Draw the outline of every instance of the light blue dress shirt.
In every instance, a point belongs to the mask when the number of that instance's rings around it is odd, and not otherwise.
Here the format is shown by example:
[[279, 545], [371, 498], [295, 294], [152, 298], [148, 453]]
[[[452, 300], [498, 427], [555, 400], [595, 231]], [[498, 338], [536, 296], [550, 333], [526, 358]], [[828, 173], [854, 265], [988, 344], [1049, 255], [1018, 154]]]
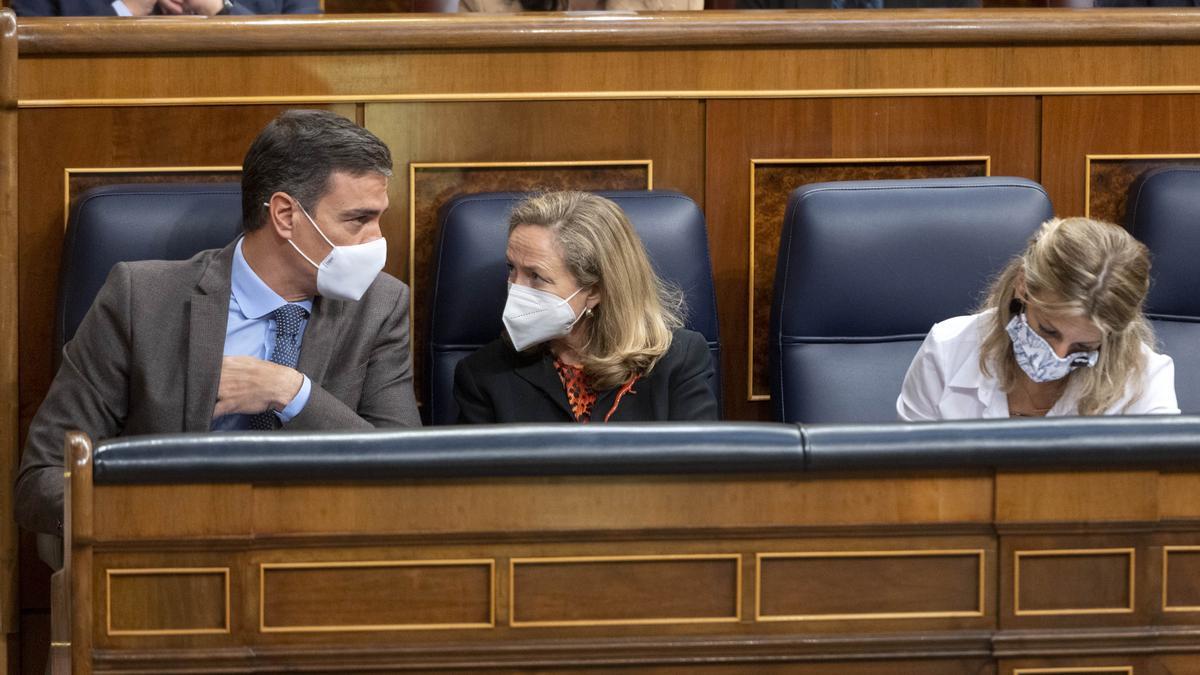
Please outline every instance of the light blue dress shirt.
[[[263, 282], [245, 260], [242, 250], [243, 241], [239, 241], [236, 246], [232, 264], [230, 300], [223, 356], [249, 356], [269, 361], [274, 348], [276, 335], [276, 322], [270, 317], [274, 311], [288, 302]], [[286, 423], [302, 411], [310, 397], [312, 383], [305, 375], [301, 388], [289, 404], [281, 411], [275, 411], [282, 423]], [[212, 425], [212, 430], [248, 430], [251, 415], [231, 414], [215, 419]], [[313, 303], [311, 298], [293, 303], [302, 306], [311, 314]], [[307, 323], [307, 319], [301, 321], [297, 342], [302, 342]]]

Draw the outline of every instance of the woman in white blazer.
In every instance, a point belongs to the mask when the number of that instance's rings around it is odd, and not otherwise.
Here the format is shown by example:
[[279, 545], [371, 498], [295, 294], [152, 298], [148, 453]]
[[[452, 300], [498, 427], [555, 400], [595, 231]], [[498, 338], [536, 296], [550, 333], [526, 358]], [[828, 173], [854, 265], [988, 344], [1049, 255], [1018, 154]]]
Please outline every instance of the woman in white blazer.
[[1118, 226], [1084, 218], [1048, 220], [1031, 240], [1026, 250], [1009, 263], [993, 284], [979, 313], [949, 319], [933, 326], [909, 368], [896, 404], [899, 418], [906, 421], [1047, 416], [1137, 414], [1178, 414], [1172, 358], [1156, 352], [1153, 332], [1141, 309], [1149, 287], [1149, 254], [1143, 245]]

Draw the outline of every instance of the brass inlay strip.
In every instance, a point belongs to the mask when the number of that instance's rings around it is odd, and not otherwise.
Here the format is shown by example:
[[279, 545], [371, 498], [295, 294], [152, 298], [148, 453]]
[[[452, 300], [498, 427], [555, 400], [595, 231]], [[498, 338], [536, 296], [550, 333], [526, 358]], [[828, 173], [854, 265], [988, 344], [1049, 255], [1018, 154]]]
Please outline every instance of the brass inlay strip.
[[239, 173], [243, 170], [241, 166], [176, 166], [160, 167], [68, 167], [64, 169], [63, 194], [63, 232], [67, 228], [70, 214], [71, 192], [71, 180], [73, 175], [138, 174], [201, 173]]
[[[1013, 600], [1014, 616], [1053, 616], [1103, 614], [1119, 614], [1134, 612], [1135, 592], [1136, 555], [1134, 548], [1108, 548], [1106, 549], [1057, 549], [1014, 551], [1014, 595]], [[1128, 607], [1080, 608], [1053, 609], [1043, 610], [1022, 610], [1020, 606], [1021, 572], [1021, 559], [1033, 557], [1053, 557], [1086, 556], [1095, 557], [1108, 556], [1122, 554], [1127, 555], [1129, 571], [1128, 576], [1129, 602]]]
[[439, 102], [497, 102], [520, 101], [751, 99], [834, 98], [866, 98], [927, 96], [966, 97], [975, 96], [1180, 94], [1200, 93], [1200, 85], [1146, 85], [1142, 86], [1057, 86], [864, 88], [750, 90], [619, 90], [611, 91], [414, 93], [408, 94], [340, 94], [180, 97], [139, 97], [24, 99], [18, 101], [18, 108], [133, 107], [247, 105], [292, 105], [338, 103]]
[[[795, 621], [863, 620], [944, 618], [963, 617], [982, 617], [986, 610], [986, 553], [984, 549], [920, 550], [865, 551], [770, 552], [756, 554], [755, 567], [755, 621], [764, 622]], [[971, 555], [978, 556], [977, 579], [978, 592], [976, 609], [969, 611], [874, 612], [860, 613], [782, 615], [763, 615], [762, 610], [762, 560], [777, 559], [852, 558], [962, 557]]]
[[[645, 625], [719, 623], [737, 622], [741, 620], [742, 597], [742, 554], [665, 554], [661, 555], [592, 556], [511, 558], [509, 562], [509, 625], [513, 627], [543, 627]], [[516, 590], [515, 585], [515, 571], [517, 565], [548, 565], [599, 562], [651, 562], [694, 561], [698, 560], [733, 561], [736, 569], [735, 590], [735, 614], [728, 617], [701, 617], [630, 619], [569, 620], [557, 621], [519, 621], [515, 619]]]
[[[143, 568], [105, 569], [106, 635], [111, 636], [156, 636], [226, 634], [230, 633], [230, 567], [214, 567], [198, 568]], [[224, 588], [224, 628], [178, 629], [123, 629], [113, 630], [112, 625], [112, 576], [189, 575], [214, 575], [223, 574]]]
[[1200, 159], [1200, 154], [1190, 153], [1170, 153], [1166, 154], [1088, 154], [1084, 157], [1086, 162], [1085, 175], [1085, 199], [1084, 204], [1085, 208], [1084, 217], [1091, 217], [1090, 210], [1092, 167], [1093, 161], [1142, 160], [1160, 159], [1164, 160], [1181, 159]]
[[[353, 632], [370, 631], [393, 631], [495, 628], [495, 595], [496, 583], [495, 559], [451, 559], [388, 561], [345, 561], [278, 563], [259, 563], [259, 630], [263, 633]], [[326, 569], [404, 567], [466, 567], [487, 565], [489, 572], [489, 618], [487, 622], [442, 623], [428, 624], [364, 624], [297, 626], [266, 626], [265, 621], [265, 574], [269, 570]]]
[[[418, 170], [457, 169], [485, 169], [496, 168], [507, 169], [530, 168], [541, 168], [616, 167], [645, 167], [647, 177], [646, 190], [653, 190], [653, 159], [642, 160], [585, 160], [563, 161], [508, 161], [486, 162], [410, 162], [409, 167], [409, 250], [407, 279], [410, 291], [410, 317], [416, 292], [415, 274], [416, 222], [416, 202], [415, 185]], [[497, 251], [497, 256], [503, 256], [503, 251]]]
[[1200, 546], [1163, 546], [1162, 579], [1162, 610], [1165, 612], [1200, 612], [1200, 605], [1183, 605], [1173, 606], [1168, 604], [1169, 566], [1169, 557], [1171, 553], [1178, 552], [1191, 553], [1200, 555]]
[[780, 159], [750, 159], [749, 225], [748, 242], [749, 242], [747, 331], [747, 401], [769, 401], [772, 397], [768, 394], [755, 394], [754, 387], [755, 284], [756, 261], [755, 257], [756, 193], [756, 170], [758, 166], [787, 165], [828, 165], [833, 166], [851, 164], [927, 164], [971, 162], [983, 162], [986, 176], [991, 176], [991, 155], [969, 155], [963, 156], [901, 157], [810, 158]]
[[1073, 668], [1013, 668], [1013, 675], [1038, 675], [1054, 673], [1125, 673], [1128, 675], [1133, 675], [1133, 665], [1077, 665]]

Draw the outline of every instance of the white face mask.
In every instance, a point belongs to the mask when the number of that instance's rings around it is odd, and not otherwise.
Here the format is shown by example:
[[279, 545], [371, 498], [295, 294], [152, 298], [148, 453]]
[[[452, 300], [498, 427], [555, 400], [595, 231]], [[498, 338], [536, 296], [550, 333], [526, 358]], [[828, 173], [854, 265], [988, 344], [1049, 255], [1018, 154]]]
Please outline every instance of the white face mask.
[[1010, 337], [1013, 347], [1014, 356], [1018, 364], [1033, 382], [1042, 383], [1061, 379], [1077, 368], [1095, 366], [1099, 356], [1099, 351], [1077, 352], [1060, 358], [1051, 345], [1028, 324], [1025, 314], [1013, 315], [1005, 330]]
[[521, 351], [538, 344], [569, 334], [582, 315], [576, 316], [568, 301], [584, 289], [577, 290], [565, 299], [552, 293], [509, 283], [507, 300], [503, 313], [503, 322], [515, 349]]
[[362, 244], [343, 246], [334, 245], [323, 232], [301, 204], [297, 201], [297, 205], [316, 231], [332, 248], [329, 254], [318, 264], [301, 251], [292, 240], [288, 240], [292, 247], [307, 261], [317, 269], [317, 292], [322, 296], [339, 300], [359, 301], [386, 263], [387, 248], [385, 239], [381, 238]]

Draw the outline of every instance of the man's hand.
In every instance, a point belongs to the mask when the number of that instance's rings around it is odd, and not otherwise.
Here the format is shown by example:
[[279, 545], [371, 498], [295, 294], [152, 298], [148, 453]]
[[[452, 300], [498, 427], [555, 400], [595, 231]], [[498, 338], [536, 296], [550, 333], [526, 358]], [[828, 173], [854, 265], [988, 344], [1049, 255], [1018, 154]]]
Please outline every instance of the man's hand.
[[303, 384], [303, 376], [300, 372], [282, 365], [247, 356], [225, 356], [223, 360], [217, 401], [214, 412], [214, 419], [229, 414], [256, 414], [270, 409], [278, 411], [286, 407], [298, 393]]
[[224, 7], [224, 0], [157, 0], [162, 13], [175, 15], [182, 14], [193, 14], [211, 16], [218, 14]]
[[157, 4], [157, 0], [123, 0], [126, 7], [133, 16], [149, 16]]

